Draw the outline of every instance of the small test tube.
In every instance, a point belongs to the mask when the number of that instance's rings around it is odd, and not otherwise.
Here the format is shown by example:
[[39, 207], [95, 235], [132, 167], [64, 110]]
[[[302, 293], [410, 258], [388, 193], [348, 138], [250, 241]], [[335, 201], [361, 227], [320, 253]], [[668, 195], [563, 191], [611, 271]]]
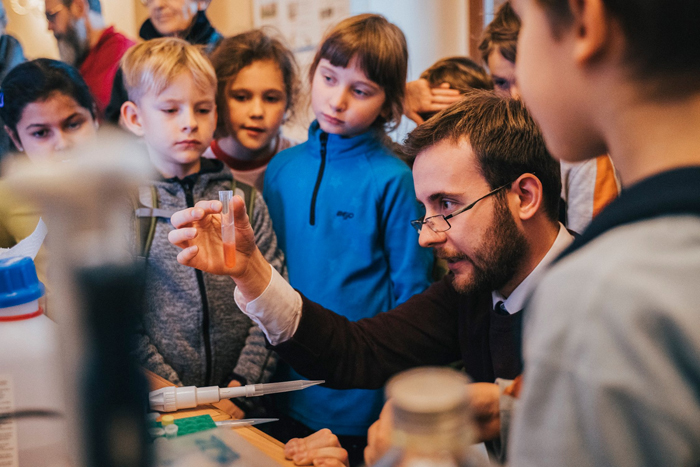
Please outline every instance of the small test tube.
[[236, 261], [235, 250], [235, 227], [233, 211], [231, 204], [233, 196], [233, 191], [230, 190], [226, 191], [219, 191], [219, 198], [223, 206], [221, 217], [222, 238], [225, 264], [227, 268], [234, 268]]
[[170, 424], [172, 425], [168, 425], [164, 428], [165, 436], [167, 439], [171, 439], [177, 437], [178, 432], [179, 428], [177, 424]]

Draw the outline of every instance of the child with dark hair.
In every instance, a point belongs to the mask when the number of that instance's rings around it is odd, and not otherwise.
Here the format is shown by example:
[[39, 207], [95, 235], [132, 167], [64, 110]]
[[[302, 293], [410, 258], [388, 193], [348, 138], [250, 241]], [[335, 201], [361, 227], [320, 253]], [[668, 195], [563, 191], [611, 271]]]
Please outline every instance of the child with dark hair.
[[524, 339], [525, 374], [518, 416], [514, 418], [510, 466], [617, 466], [700, 465], [700, 136], [700, 27], [700, 2], [683, 0], [580, 0], [517, 0], [513, 3], [522, 22], [518, 45], [517, 78], [522, 97], [539, 124], [553, 156], [573, 163], [592, 159], [608, 151], [618, 169], [624, 190], [548, 270], [529, 304]]
[[494, 85], [497, 94], [517, 98], [519, 94], [515, 77], [515, 68], [518, 34], [520, 27], [520, 20], [513, 10], [510, 2], [506, 1], [498, 10], [494, 18], [485, 29], [479, 48], [483, 62], [488, 66]]
[[[39, 161], [49, 158], [61, 157], [66, 151], [95, 137], [98, 127], [95, 102], [87, 85], [76, 68], [63, 62], [47, 59], [38, 59], [15, 66], [7, 75], [0, 88], [0, 117], [4, 123], [4, 128], [18, 150], [22, 152], [32, 161]], [[36, 227], [41, 213], [30, 203], [18, 197], [10, 190], [0, 183], [0, 247], [6, 248], [11, 247], [32, 233]], [[39, 279], [46, 284], [46, 252], [43, 246], [35, 259]]]
[[[456, 56], [439, 60], [432, 65], [421, 74], [420, 78], [427, 80], [431, 88], [440, 87], [458, 90], [462, 94], [466, 93], [473, 89], [485, 89], [489, 90], [494, 88], [493, 81], [484, 68], [469, 58]], [[438, 112], [420, 113], [422, 119], [426, 120]]]
[[[579, 163], [561, 162], [562, 191], [561, 199], [560, 221], [572, 231], [582, 233], [593, 218], [618, 195], [620, 188], [611, 158], [606, 154], [593, 159]], [[515, 75], [518, 36], [520, 29], [520, 20], [509, 2], [505, 2], [499, 9], [495, 17], [486, 29], [479, 47], [484, 62], [488, 67], [492, 76], [496, 93], [504, 97], [520, 98], [520, 94]]]
[[299, 88], [296, 62], [292, 52], [279, 40], [268, 35], [261, 30], [254, 30], [223, 40], [211, 57], [218, 81], [217, 96], [218, 122], [214, 140], [203, 157], [220, 159], [232, 170], [234, 178], [263, 191], [265, 170], [271, 159], [279, 152], [298, 143], [282, 135], [281, 126], [285, 119], [292, 115]]
[[[365, 14], [343, 20], [327, 34], [317, 52], [310, 68], [311, 106], [317, 119], [310, 125], [308, 142], [282, 152], [273, 158], [267, 169], [264, 193], [281, 247], [285, 252], [291, 284], [305, 295], [355, 321], [390, 309], [429, 286], [432, 257], [430, 250], [419, 247], [415, 232], [406, 227], [411, 220], [421, 216], [409, 168], [384, 146], [385, 129], [393, 126], [402, 116], [408, 53], [404, 36], [400, 29], [379, 15]], [[289, 431], [285, 438], [303, 436], [326, 426], [341, 436], [341, 443], [354, 444], [360, 460], [368, 426], [376, 419], [383, 404], [382, 391], [335, 391], [319, 386], [284, 396], [282, 409], [302, 427]], [[300, 377], [291, 370], [281, 376], [287, 380]]]

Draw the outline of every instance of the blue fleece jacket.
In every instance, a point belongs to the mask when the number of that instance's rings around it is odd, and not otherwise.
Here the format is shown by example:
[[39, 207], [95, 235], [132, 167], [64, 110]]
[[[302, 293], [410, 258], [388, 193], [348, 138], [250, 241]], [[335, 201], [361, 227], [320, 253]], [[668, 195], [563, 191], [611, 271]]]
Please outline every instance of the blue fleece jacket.
[[[392, 308], [426, 289], [430, 282], [432, 255], [430, 250], [419, 247], [417, 234], [408, 223], [422, 215], [416, 199], [410, 169], [383, 145], [377, 133], [372, 130], [351, 138], [323, 133], [316, 121], [310, 126], [308, 142], [281, 152], [273, 158], [267, 169], [264, 194], [279, 244], [286, 255], [290, 284], [307, 297], [353, 321], [372, 316]], [[342, 435], [366, 435], [367, 428], [376, 419], [383, 404], [382, 392], [366, 390], [334, 390], [316, 386], [286, 395], [281, 407], [291, 416], [313, 429], [327, 427]], [[299, 378], [294, 372], [281, 377]]]

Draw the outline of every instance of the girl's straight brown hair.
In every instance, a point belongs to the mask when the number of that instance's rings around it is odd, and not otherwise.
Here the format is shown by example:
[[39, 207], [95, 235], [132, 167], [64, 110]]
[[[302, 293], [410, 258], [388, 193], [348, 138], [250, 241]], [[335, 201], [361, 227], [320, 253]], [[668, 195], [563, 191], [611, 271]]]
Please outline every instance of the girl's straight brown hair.
[[401, 30], [381, 15], [371, 14], [361, 14], [341, 21], [327, 33], [316, 53], [309, 72], [309, 81], [312, 82], [317, 67], [321, 59], [326, 59], [334, 66], [347, 67], [348, 63], [354, 58], [367, 77], [383, 89], [386, 97], [384, 107], [374, 126], [392, 129], [397, 125], [402, 116], [406, 82], [408, 55], [406, 40]]

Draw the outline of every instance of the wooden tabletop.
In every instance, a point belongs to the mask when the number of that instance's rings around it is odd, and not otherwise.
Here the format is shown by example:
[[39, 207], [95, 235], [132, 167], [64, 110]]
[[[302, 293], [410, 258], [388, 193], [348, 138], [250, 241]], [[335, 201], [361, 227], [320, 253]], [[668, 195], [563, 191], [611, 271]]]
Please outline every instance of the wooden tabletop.
[[[283, 449], [285, 445], [274, 438], [251, 426], [245, 427], [232, 428], [242, 437], [280, 465], [290, 467], [294, 466], [293, 462], [285, 459]], [[219, 421], [233, 418], [225, 412], [212, 405], [204, 405], [199, 407], [191, 409], [184, 409], [169, 413], [176, 419], [204, 415], [210, 415], [214, 421]], [[170, 382], [154, 373], [144, 369], [150, 388], [154, 390], [169, 386], [174, 386]]]

